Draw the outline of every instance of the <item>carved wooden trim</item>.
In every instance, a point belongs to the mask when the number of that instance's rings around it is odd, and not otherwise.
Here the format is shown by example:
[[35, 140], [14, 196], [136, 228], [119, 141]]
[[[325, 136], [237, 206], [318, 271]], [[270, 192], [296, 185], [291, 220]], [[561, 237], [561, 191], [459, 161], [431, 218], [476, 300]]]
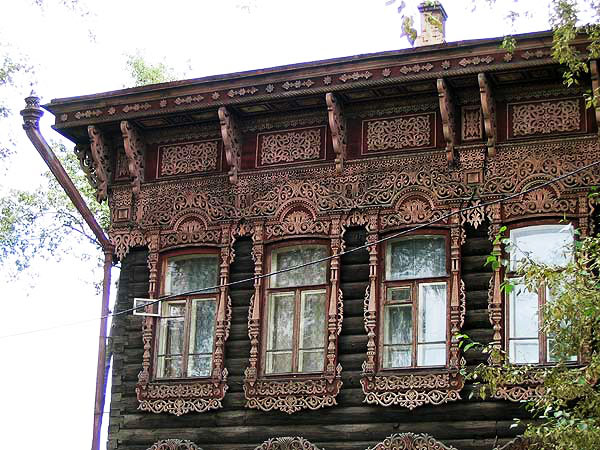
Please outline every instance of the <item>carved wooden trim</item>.
[[394, 434], [388, 437], [383, 441], [373, 447], [370, 447], [366, 450], [394, 450], [398, 449], [407, 450], [457, 450], [453, 447], [445, 445], [434, 438], [426, 434], [402, 433], [400, 434]]
[[148, 450], [202, 450], [198, 445], [193, 442], [188, 440], [174, 439], [167, 439], [165, 440], [160, 440], [153, 444]]
[[462, 113], [461, 140], [465, 142], [479, 140], [483, 138], [482, 133], [482, 114], [480, 106], [462, 106]]
[[488, 79], [485, 73], [478, 73], [478, 81], [480, 89], [480, 94], [484, 123], [485, 132], [487, 137], [487, 142], [488, 156], [495, 156], [496, 152], [497, 133], [496, 122], [496, 111], [495, 102], [492, 89]]
[[[215, 323], [214, 345], [211, 377], [194, 380], [168, 380], [152, 381], [153, 346], [155, 339], [156, 321], [155, 317], [144, 317], [142, 335], [144, 350], [142, 361], [142, 370], [138, 376], [136, 392], [140, 410], [156, 413], [169, 413], [178, 416], [191, 412], [204, 412], [222, 407], [222, 401], [228, 388], [227, 382], [228, 372], [224, 365], [225, 345], [230, 333], [232, 309], [227, 285], [229, 281], [229, 267], [232, 260], [231, 225], [223, 224], [219, 233], [220, 239], [220, 250], [219, 283], [222, 287], [219, 290]], [[152, 232], [147, 237], [149, 252], [148, 256], [149, 278], [149, 297], [154, 298], [157, 291], [159, 251], [165, 248], [160, 244], [165, 244], [159, 232]], [[186, 221], [180, 222], [185, 225]]]
[[240, 169], [242, 146], [242, 135], [236, 119], [228, 109], [223, 106], [218, 109], [218, 114], [220, 122], [222, 139], [224, 146], [227, 163], [229, 167], [229, 179], [232, 184], [236, 184], [238, 179], [238, 173]]
[[90, 125], [88, 128], [88, 133], [90, 140], [90, 148], [96, 182], [96, 198], [100, 204], [107, 198], [107, 193], [110, 169], [109, 158], [110, 151], [101, 132], [96, 126]]
[[321, 450], [307, 440], [301, 437], [276, 437], [268, 440], [262, 443], [262, 444], [255, 448], [255, 450]]
[[582, 98], [563, 98], [561, 99], [513, 103], [507, 104], [508, 126], [507, 134], [509, 139], [514, 139], [552, 134], [585, 132], [587, 124], [582, 113]]
[[326, 93], [326, 102], [328, 109], [328, 114], [329, 124], [331, 132], [334, 152], [336, 156], [335, 161], [336, 173], [339, 174], [342, 172], [347, 149], [347, 126], [342, 104], [338, 97], [332, 93]]
[[596, 122], [598, 129], [598, 134], [600, 137], [600, 75], [599, 64], [598, 60], [591, 60], [590, 63], [590, 71], [591, 77], [592, 93], [593, 97], [597, 103], [594, 107], [595, 113]]
[[[288, 238], [299, 234], [304, 236], [325, 234], [330, 240], [331, 256], [339, 255], [341, 247], [342, 225], [340, 216], [333, 216], [317, 220], [313, 219], [314, 212], [292, 203], [289, 208], [284, 208], [281, 213], [282, 223], [278, 224], [276, 220], [267, 224], [255, 223], [253, 238], [253, 257], [255, 264], [255, 289], [251, 301], [248, 320], [248, 331], [251, 345], [249, 363], [245, 371], [244, 388], [246, 407], [265, 411], [278, 410], [291, 414], [306, 409], [313, 410], [337, 404], [336, 399], [342, 385], [341, 376], [342, 367], [338, 362], [338, 340], [343, 320], [343, 301], [339, 281], [339, 258], [333, 258], [330, 262], [329, 290], [327, 328], [326, 362], [323, 373], [270, 377], [260, 376], [261, 348], [264, 322], [262, 309], [264, 292], [262, 278], [265, 239], [274, 238]], [[287, 220], [289, 216], [295, 217], [292, 227]], [[303, 214], [297, 216], [298, 211]]]
[[439, 98], [439, 104], [443, 128], [443, 132], [446, 143], [446, 151], [448, 162], [452, 164], [456, 162], [457, 156], [454, 148], [457, 141], [457, 137], [455, 127], [455, 108], [450, 89], [443, 78], [439, 78], [437, 81], [437, 87]]
[[132, 190], [135, 195], [139, 194], [141, 190], [141, 184], [144, 180], [144, 161], [146, 149], [145, 148], [145, 143], [137, 129], [128, 121], [122, 121], [120, 124], [123, 140], [125, 153], [127, 157], [129, 173], [132, 178]]

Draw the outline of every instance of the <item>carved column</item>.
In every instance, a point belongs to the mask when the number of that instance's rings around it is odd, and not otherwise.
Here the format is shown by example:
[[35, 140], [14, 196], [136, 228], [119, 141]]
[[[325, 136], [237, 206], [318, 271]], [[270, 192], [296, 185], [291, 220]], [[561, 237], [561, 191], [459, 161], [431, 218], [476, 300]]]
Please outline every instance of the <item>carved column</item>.
[[461, 272], [461, 248], [465, 240], [465, 235], [458, 212], [458, 208], [453, 208], [451, 219], [451, 241], [450, 245], [451, 271], [450, 319], [450, 334], [451, 332], [449, 367], [451, 369], [457, 369], [461, 366], [460, 350], [458, 346], [459, 342], [455, 337], [460, 331], [464, 322], [464, 318], [466, 309], [465, 300], [465, 289], [464, 284], [460, 276]]
[[378, 245], [374, 243], [379, 239], [377, 222], [377, 218], [373, 216], [373, 220], [369, 221], [372, 226], [367, 227], [368, 234], [366, 240], [368, 244], [372, 244], [368, 247], [369, 257], [369, 283], [365, 291], [364, 308], [364, 324], [368, 339], [367, 346], [366, 360], [362, 367], [364, 376], [371, 377], [375, 375], [377, 367], [377, 305], [378, 291], [377, 287], [378, 267]]
[[343, 300], [339, 282], [339, 274], [340, 262], [339, 257], [335, 257], [340, 253], [342, 235], [341, 231], [340, 216], [331, 218], [330, 236], [331, 238], [331, 254], [333, 257], [330, 261], [330, 290], [328, 326], [327, 362], [325, 370], [325, 377], [329, 383], [333, 383], [341, 368], [341, 366], [338, 371], [337, 356], [337, 338], [341, 331], [343, 316]]
[[216, 320], [214, 355], [212, 379], [215, 386], [227, 378], [227, 371], [224, 367], [224, 351], [225, 343], [228, 338], [231, 320], [231, 300], [228, 294], [229, 270], [230, 265], [232, 258], [231, 238], [230, 225], [222, 225], [221, 239], [219, 289], [219, 297]]
[[[142, 369], [138, 375], [139, 385], [143, 390], [150, 380], [150, 372], [152, 356], [153, 337], [153, 333], [155, 318], [151, 316], [144, 316], [142, 324], [143, 356], [142, 361]], [[148, 294], [149, 298], [153, 299], [157, 298], [157, 288], [159, 249], [159, 233], [155, 232], [147, 236], [148, 248], [148, 256], [147, 260], [149, 271], [149, 290]], [[151, 313], [154, 308], [160, 308], [160, 303], [158, 306], [152, 305], [146, 307], [146, 312]]]
[[259, 223], [255, 225], [254, 231], [253, 242], [252, 257], [254, 261], [255, 267], [254, 293], [251, 298], [248, 321], [248, 333], [251, 346], [250, 351], [249, 366], [245, 372], [245, 381], [253, 387], [258, 376], [259, 341], [261, 312], [261, 296], [263, 279], [261, 277], [263, 273], [263, 264], [264, 250], [263, 233], [264, 225]]
[[497, 133], [496, 122], [496, 116], [495, 103], [491, 86], [488, 79], [484, 73], [478, 73], [478, 79], [480, 90], [480, 95], [484, 122], [484, 126], [487, 138], [487, 152], [488, 156], [495, 156], [496, 152]]
[[343, 112], [343, 108], [339, 98], [332, 93], [326, 93], [326, 101], [328, 109], [328, 114], [329, 124], [331, 132], [334, 152], [336, 156], [335, 161], [336, 173], [339, 174], [342, 172], [347, 149], [347, 126], [345, 117]]
[[[488, 307], [489, 319], [493, 329], [492, 345], [498, 349], [502, 349], [502, 336], [503, 322], [502, 297], [500, 289], [502, 278], [501, 267], [496, 267], [490, 281], [488, 297]], [[502, 215], [502, 208], [500, 204], [488, 205], [488, 214], [490, 221], [489, 234], [489, 238], [493, 243], [492, 254], [499, 258], [502, 253], [502, 246], [500, 242], [496, 242], [496, 237], [499, 233], [501, 227]], [[499, 361], [489, 361], [493, 363], [499, 363]]]

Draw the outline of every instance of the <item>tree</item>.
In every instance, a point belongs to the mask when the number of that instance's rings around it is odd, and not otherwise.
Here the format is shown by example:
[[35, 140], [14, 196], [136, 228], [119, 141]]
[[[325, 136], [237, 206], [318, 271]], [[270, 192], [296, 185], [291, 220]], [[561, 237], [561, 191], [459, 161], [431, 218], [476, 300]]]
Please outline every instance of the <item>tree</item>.
[[134, 86], [140, 86], [171, 81], [175, 80], [177, 78], [174, 73], [172, 68], [169, 67], [163, 62], [152, 64], [147, 61], [140, 50], [139, 50], [134, 54], [127, 55], [127, 59], [126, 63], [127, 69]]
[[[543, 379], [544, 394], [527, 402], [526, 406], [536, 420], [526, 424], [525, 436], [531, 439], [536, 449], [573, 450], [595, 450], [600, 448], [600, 387], [598, 383], [600, 375], [600, 234], [575, 241], [572, 251], [573, 256], [566, 266], [559, 268], [527, 259], [518, 268], [517, 274], [530, 292], [548, 288], [552, 301], [546, 303], [542, 309], [542, 331], [554, 341], [553, 353], [558, 363], [552, 367], [518, 366], [508, 363], [503, 352], [492, 346], [482, 346], [484, 352], [490, 354], [491, 364], [479, 364], [472, 373], [464, 373], [479, 384], [478, 395], [484, 398], [495, 393], [499, 385], [518, 384], [535, 373], [536, 378]], [[494, 254], [488, 257], [488, 262], [495, 266], [509, 264], [500, 255]], [[502, 283], [502, 289], [506, 295], [518, 288], [508, 279]], [[515, 251], [514, 245], [502, 234], [505, 230], [504, 226], [495, 241], [514, 246], [510, 251]], [[570, 355], [581, 355], [581, 364], [576, 366], [567, 364]], [[463, 341], [465, 350], [480, 345], [472, 342]]]

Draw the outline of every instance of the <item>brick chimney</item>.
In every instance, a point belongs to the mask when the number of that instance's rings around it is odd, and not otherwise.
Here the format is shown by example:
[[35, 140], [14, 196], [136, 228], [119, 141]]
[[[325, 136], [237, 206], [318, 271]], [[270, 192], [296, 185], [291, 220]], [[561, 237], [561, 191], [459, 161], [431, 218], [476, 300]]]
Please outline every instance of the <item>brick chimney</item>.
[[439, 1], [423, 1], [418, 7], [420, 13], [421, 29], [415, 41], [415, 46], [423, 46], [439, 44], [445, 42], [445, 23], [447, 18], [447, 14]]

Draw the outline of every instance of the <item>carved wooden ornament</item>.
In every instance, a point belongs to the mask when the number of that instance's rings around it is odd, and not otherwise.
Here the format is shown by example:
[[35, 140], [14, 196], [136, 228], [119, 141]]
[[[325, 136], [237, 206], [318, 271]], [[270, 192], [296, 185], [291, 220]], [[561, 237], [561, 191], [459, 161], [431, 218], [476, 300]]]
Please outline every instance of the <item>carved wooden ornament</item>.
[[120, 124], [123, 138], [125, 153], [127, 157], [129, 172], [132, 178], [132, 190], [135, 195], [139, 194], [141, 190], [141, 184], [144, 180], [144, 170], [145, 144], [138, 130], [128, 121], [122, 121]]
[[598, 134], [600, 137], [600, 78], [600, 73], [598, 60], [591, 60], [590, 63], [590, 69], [592, 89], [592, 94], [596, 102], [595, 107], [594, 105], [596, 122], [598, 127]]
[[321, 450], [307, 440], [301, 437], [279, 437], [277, 438], [273, 438], [266, 441], [262, 444], [254, 449], [256, 450]]
[[238, 173], [240, 169], [242, 138], [241, 132], [234, 117], [226, 107], [219, 107], [218, 114], [220, 121], [221, 131], [226, 157], [227, 163], [229, 167], [229, 179], [232, 184], [236, 184], [238, 179]]
[[148, 450], [203, 450], [193, 442], [188, 440], [174, 439], [168, 439], [166, 440], [161, 440], [152, 445]]
[[366, 450], [449, 450], [457, 450], [453, 447], [447, 446], [438, 441], [434, 438], [426, 434], [402, 433], [400, 434], [393, 434], [375, 446]]
[[110, 171], [109, 158], [109, 149], [105, 142], [103, 135], [97, 127], [91, 125], [87, 127], [90, 140], [90, 145], [91, 153], [97, 185], [96, 197], [99, 203], [103, 202], [107, 197], [107, 191]]
[[343, 113], [343, 108], [341, 103], [337, 96], [332, 93], [326, 93], [326, 101], [328, 109], [328, 114], [329, 124], [331, 131], [334, 152], [336, 156], [335, 161], [336, 173], [339, 174], [342, 172], [347, 148], [347, 129], [346, 120]]
[[443, 127], [443, 132], [446, 143], [446, 150], [448, 162], [451, 164], [457, 162], [457, 156], [455, 152], [456, 139], [455, 120], [454, 106], [451, 93], [446, 81], [442, 78], [437, 80], [437, 87], [439, 98], [439, 103], [441, 116]]
[[487, 137], [487, 142], [488, 156], [495, 156], [496, 152], [497, 133], [495, 103], [491, 86], [484, 72], [478, 74], [478, 79], [480, 90], [480, 94], [484, 123], [485, 132]]

